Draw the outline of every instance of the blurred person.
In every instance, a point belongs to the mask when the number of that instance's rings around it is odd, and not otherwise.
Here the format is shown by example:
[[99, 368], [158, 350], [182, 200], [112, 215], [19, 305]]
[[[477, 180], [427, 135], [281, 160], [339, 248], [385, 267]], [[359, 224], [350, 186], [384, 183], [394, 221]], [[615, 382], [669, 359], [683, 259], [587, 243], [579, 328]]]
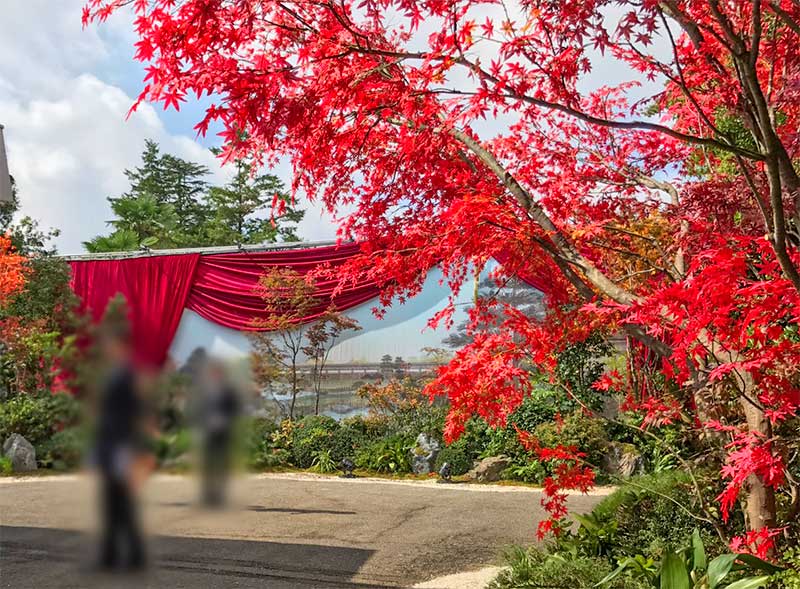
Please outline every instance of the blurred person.
[[128, 329], [118, 326], [102, 332], [100, 338], [101, 355], [108, 369], [107, 377], [99, 390], [97, 421], [94, 448], [94, 461], [100, 476], [102, 525], [99, 558], [96, 564], [99, 569], [112, 569], [120, 567], [130, 570], [139, 570], [145, 567], [145, 549], [137, 511], [137, 491], [154, 465], [154, 458], [146, 452], [145, 420], [146, 414], [139, 378], [132, 361], [130, 335]]
[[198, 375], [197, 390], [199, 407], [198, 422], [202, 453], [202, 502], [208, 507], [219, 507], [224, 504], [232, 460], [231, 454], [235, 423], [240, 411], [240, 406], [238, 393], [227, 373], [226, 367], [221, 361], [214, 359], [206, 359]]

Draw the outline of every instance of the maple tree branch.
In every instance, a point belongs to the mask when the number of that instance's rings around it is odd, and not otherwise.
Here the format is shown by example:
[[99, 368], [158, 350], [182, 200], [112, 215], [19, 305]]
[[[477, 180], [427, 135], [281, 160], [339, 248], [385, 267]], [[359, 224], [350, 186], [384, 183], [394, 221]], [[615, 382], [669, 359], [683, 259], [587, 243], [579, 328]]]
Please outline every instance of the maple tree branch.
[[[505, 92], [495, 92], [498, 97], [519, 101], [550, 110], [561, 112], [588, 123], [607, 128], [654, 131], [689, 143], [708, 146], [740, 155], [749, 159], [760, 161], [764, 159], [764, 155], [740, 147], [722, 142], [716, 139], [688, 134], [660, 124], [641, 120], [627, 121], [613, 120], [595, 116], [565, 104], [550, 101], [509, 90]], [[403, 59], [451, 61], [469, 69], [481, 77], [496, 84], [500, 84], [500, 80], [465, 58], [432, 54], [427, 52], [406, 52], [362, 47], [358, 45], [350, 45], [354, 50], [363, 53]], [[460, 91], [454, 90], [441, 90], [437, 92], [467, 95], [475, 95], [475, 92]]]
[[693, 92], [690, 91], [686, 82], [680, 60], [676, 42], [662, 9], [659, 5], [658, 12], [667, 34], [672, 50], [673, 58], [679, 79], [675, 79], [674, 76], [668, 76], [681, 90], [690, 102], [703, 121], [713, 132], [719, 136], [725, 137], [729, 144], [733, 144], [732, 139], [718, 129], [718, 128], [710, 119], [695, 97]]
[[766, 227], [769, 233], [773, 233], [772, 220], [771, 215], [768, 210], [766, 204], [756, 186], [753, 177], [742, 158], [736, 157], [737, 164], [741, 171], [757, 205], [761, 214]]
[[491, 152], [482, 146], [480, 142], [462, 130], [452, 127], [448, 132], [457, 140], [466, 146], [501, 182], [505, 187], [548, 235], [558, 249], [561, 255], [571, 264], [579, 268], [591, 283], [597, 287], [608, 297], [620, 303], [629, 304], [637, 300], [636, 296], [626, 290], [621, 288], [612, 281], [578, 251], [556, 226], [544, 210], [519, 183], [509, 171], [504, 168]]
[[721, 75], [725, 75], [726, 71], [724, 66], [717, 58], [702, 50], [705, 42], [705, 37], [696, 22], [694, 21], [679, 8], [675, 0], [664, 0], [659, 4], [659, 8], [668, 16], [677, 23], [688, 36], [696, 50], [700, 52], [711, 66]]
[[787, 12], [781, 8], [780, 4], [776, 0], [772, 0], [768, 5], [769, 7], [783, 23], [790, 28], [796, 35], [800, 36], [800, 24]]

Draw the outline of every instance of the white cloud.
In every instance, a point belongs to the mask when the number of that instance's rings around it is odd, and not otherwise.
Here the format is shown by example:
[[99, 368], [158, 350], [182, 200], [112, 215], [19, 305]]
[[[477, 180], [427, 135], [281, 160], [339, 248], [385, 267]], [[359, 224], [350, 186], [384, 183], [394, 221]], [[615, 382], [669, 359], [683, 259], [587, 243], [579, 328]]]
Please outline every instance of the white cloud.
[[[142, 105], [130, 119], [125, 118], [140, 84], [141, 71], [132, 61], [130, 17], [121, 12], [102, 26], [82, 29], [80, 19], [82, 0], [28, 0], [3, 6], [3, 33], [0, 37], [0, 124], [4, 124], [10, 170], [18, 184], [23, 214], [39, 219], [44, 227], [57, 227], [63, 232], [56, 243], [63, 254], [81, 253], [82, 242], [107, 229], [106, 222], [111, 216], [106, 197], [121, 194], [128, 186], [123, 170], [138, 165], [145, 138], [157, 141], [164, 151], [207, 165], [212, 171], [211, 181], [223, 181], [228, 174], [221, 169], [216, 158], [194, 138], [190, 124], [180, 117], [180, 134], [166, 128], [161, 112], [149, 105]], [[305, 207], [309, 209], [300, 232], [305, 239], [328, 239], [336, 233], [328, 215], [321, 215], [319, 207]], [[289, 177], [288, 167], [280, 166], [276, 173], [286, 181]]]
[[63, 80], [60, 85], [60, 97], [52, 100], [37, 99], [28, 101], [0, 100], [0, 112], [5, 125], [10, 168], [18, 184], [23, 213], [39, 219], [43, 225], [57, 227], [63, 231], [58, 243], [62, 253], [80, 253], [81, 242], [106, 229], [105, 222], [111, 217], [106, 197], [122, 193], [128, 186], [123, 170], [137, 165], [145, 138], [151, 138], [160, 143], [164, 151], [208, 165], [219, 180], [224, 176], [214, 156], [200, 145], [186, 137], [170, 135], [152, 107], [146, 104], [126, 122], [125, 115], [134, 100], [117, 87], [107, 84], [90, 74], [82, 74], [75, 78]]

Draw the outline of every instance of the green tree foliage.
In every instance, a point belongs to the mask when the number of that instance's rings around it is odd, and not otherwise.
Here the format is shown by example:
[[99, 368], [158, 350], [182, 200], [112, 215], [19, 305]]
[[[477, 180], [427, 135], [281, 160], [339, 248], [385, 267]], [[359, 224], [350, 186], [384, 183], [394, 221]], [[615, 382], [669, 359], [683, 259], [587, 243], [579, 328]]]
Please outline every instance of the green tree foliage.
[[59, 234], [57, 230], [43, 231], [36, 221], [28, 217], [14, 221], [19, 205], [16, 186], [12, 186], [13, 201], [0, 206], [0, 234], [9, 234], [16, 250], [27, 257], [30, 271], [24, 288], [6, 301], [0, 310], [0, 391], [9, 394], [21, 392], [35, 393], [51, 387], [60, 377], [70, 373], [77, 351], [74, 344], [74, 336], [84, 325], [83, 319], [76, 311], [77, 299], [69, 286], [70, 272], [68, 264], [57, 256], [51, 240]]
[[[206, 245], [254, 244], [281, 241], [299, 241], [294, 223], [300, 222], [305, 212], [292, 207], [289, 195], [284, 191], [282, 182], [275, 176], [270, 174], [255, 174], [251, 164], [242, 160], [235, 161], [236, 173], [229, 183], [221, 187], [211, 187], [208, 192], [207, 201], [211, 213], [206, 230]], [[283, 212], [273, 217], [269, 214], [274, 200], [287, 203]]]
[[[252, 165], [243, 161], [235, 161], [236, 172], [232, 180], [224, 186], [210, 186], [206, 179], [209, 173], [207, 167], [161, 151], [155, 142], [147, 141], [143, 152], [141, 165], [125, 172], [130, 184], [129, 190], [120, 196], [108, 198], [115, 218], [107, 223], [113, 228], [110, 234], [98, 236], [83, 244], [89, 252], [129, 251], [145, 247], [154, 249], [259, 243], [297, 240], [295, 223], [302, 219], [303, 212], [289, 205], [290, 199], [279, 179], [271, 174], [255, 174]], [[273, 218], [269, 213], [274, 203], [279, 203], [280, 214]]]
[[204, 179], [209, 170], [204, 166], [190, 162], [169, 154], [163, 154], [155, 142], [147, 140], [142, 156], [142, 164], [134, 169], [124, 171], [130, 183], [130, 189], [119, 197], [109, 197], [109, 201], [115, 218], [108, 223], [114, 228], [110, 236], [99, 236], [83, 244], [89, 252], [96, 252], [135, 249], [142, 246], [160, 248], [189, 245], [203, 226], [207, 215], [206, 208], [201, 198], [208, 186]]

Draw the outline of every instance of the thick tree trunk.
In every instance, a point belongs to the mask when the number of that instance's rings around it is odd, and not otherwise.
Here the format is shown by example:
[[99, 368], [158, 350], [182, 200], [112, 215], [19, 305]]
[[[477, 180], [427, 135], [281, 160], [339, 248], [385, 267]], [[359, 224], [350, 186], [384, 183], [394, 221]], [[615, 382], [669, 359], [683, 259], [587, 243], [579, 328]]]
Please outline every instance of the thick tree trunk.
[[[748, 530], [757, 530], [764, 527], [775, 528], [777, 519], [774, 489], [764, 484], [759, 477], [752, 475], [748, 478], [745, 492], [746, 504], [746, 522]], [[769, 439], [772, 435], [770, 423], [761, 409], [743, 397], [741, 402], [749, 431], [758, 432], [763, 435], [765, 439]]]

